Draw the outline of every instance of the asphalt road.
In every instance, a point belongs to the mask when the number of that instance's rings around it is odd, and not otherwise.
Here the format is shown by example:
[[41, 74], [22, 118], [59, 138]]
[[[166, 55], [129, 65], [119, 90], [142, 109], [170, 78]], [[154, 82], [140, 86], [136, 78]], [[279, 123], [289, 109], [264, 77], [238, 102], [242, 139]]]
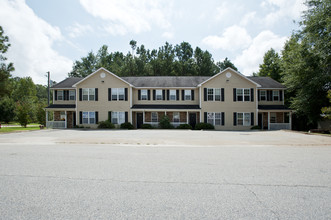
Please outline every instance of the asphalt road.
[[272, 132], [244, 132], [136, 130], [132, 131], [90, 131], [68, 130], [44, 130], [9, 134], [0, 134], [0, 219], [331, 219], [331, 138], [321, 136], [282, 131]]

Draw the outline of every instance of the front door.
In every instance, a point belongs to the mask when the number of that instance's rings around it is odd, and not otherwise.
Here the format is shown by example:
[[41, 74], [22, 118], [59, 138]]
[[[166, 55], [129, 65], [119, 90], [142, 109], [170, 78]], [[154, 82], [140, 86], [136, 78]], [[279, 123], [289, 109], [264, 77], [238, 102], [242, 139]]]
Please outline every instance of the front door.
[[258, 116], [258, 125], [262, 130], [263, 128], [263, 117], [262, 113], [259, 113]]
[[136, 126], [137, 124], [137, 129], [141, 128], [141, 127], [143, 123], [143, 113], [136, 113], [136, 124], [137, 122]]
[[193, 127], [191, 128], [195, 128], [196, 122], [196, 113], [189, 113], [189, 124]]

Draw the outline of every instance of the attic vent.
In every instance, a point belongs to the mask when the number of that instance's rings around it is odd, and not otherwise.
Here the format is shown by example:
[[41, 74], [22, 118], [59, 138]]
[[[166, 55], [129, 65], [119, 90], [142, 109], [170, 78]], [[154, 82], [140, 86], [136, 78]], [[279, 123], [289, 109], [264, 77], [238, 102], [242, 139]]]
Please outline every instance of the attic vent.
[[105, 78], [106, 74], [105, 73], [101, 73], [100, 76], [101, 78]]

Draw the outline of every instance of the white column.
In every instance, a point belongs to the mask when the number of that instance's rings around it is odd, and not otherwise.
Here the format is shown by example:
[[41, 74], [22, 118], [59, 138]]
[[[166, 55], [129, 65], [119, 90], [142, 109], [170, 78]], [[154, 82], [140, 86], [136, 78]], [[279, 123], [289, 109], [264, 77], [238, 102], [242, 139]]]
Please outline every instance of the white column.
[[145, 124], [145, 111], [143, 111], [143, 124]]
[[67, 111], [65, 111], [65, 128], [67, 128]]
[[270, 112], [268, 112], [268, 130], [270, 130]]
[[289, 118], [290, 130], [292, 130], [292, 112], [289, 112]]
[[186, 120], [187, 118], [186, 123], [189, 124], [189, 115], [188, 111], [186, 112], [187, 114]]

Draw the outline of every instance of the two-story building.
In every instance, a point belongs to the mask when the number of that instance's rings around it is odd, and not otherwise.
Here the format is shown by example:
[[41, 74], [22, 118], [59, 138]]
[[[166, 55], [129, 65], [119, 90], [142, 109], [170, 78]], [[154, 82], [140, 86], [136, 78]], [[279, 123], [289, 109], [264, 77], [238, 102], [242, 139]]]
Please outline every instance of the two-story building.
[[291, 129], [291, 110], [284, 106], [284, 86], [276, 81], [268, 77], [248, 77], [230, 68], [210, 77], [202, 76], [159, 76], [137, 77], [120, 77], [103, 68], [101, 68], [85, 78], [68, 78], [52, 87], [53, 95], [53, 104], [46, 108], [46, 112], [53, 112], [53, 118], [50, 122], [47, 113], [47, 127], [56, 128], [71, 128], [77, 125], [92, 128], [96, 128], [99, 121], [109, 120], [117, 126], [125, 122], [131, 122], [136, 128], [140, 128], [143, 124], [149, 124], [157, 126], [162, 116], [167, 115], [175, 127], [181, 124], [190, 124], [193, 128], [196, 123], [203, 122], [213, 124], [216, 130], [248, 130], [252, 127], [257, 125], [266, 130], [283, 129]]

